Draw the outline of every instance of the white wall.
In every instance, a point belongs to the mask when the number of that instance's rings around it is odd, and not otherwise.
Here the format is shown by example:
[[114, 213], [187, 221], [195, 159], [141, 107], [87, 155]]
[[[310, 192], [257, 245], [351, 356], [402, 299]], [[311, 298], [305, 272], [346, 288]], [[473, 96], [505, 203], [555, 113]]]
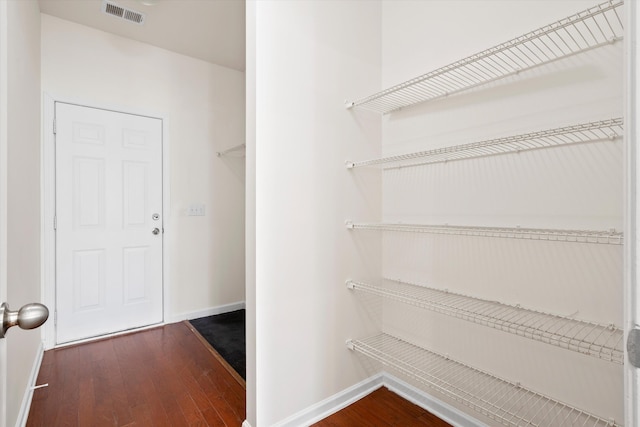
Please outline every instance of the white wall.
[[376, 329], [363, 307], [343, 284], [349, 277], [378, 276], [380, 263], [379, 238], [360, 238], [345, 230], [344, 219], [377, 220], [380, 214], [380, 173], [376, 171], [355, 176], [344, 167], [344, 161], [352, 157], [374, 157], [380, 154], [379, 117], [345, 110], [342, 101], [378, 89], [380, 84], [380, 2], [343, 1], [337, 2], [305, 1], [301, 2], [258, 1], [248, 7], [255, 15], [255, 22], [246, 23], [255, 27], [255, 48], [248, 49], [247, 70], [255, 70], [256, 244], [256, 408], [246, 409], [256, 417], [254, 427], [270, 426], [372, 375], [345, 346], [346, 339], [371, 333]]
[[[40, 131], [39, 127], [40, 119], [40, 15], [37, 1], [7, 1], [7, 41], [8, 45], [7, 78], [7, 139], [8, 143], [7, 166], [7, 300], [12, 310], [17, 310], [24, 304], [41, 301], [40, 282]], [[41, 340], [39, 330], [24, 331], [14, 328], [7, 333], [6, 342], [8, 348], [7, 359], [7, 405], [6, 420], [8, 426], [15, 426], [24, 394], [27, 389], [31, 370], [35, 361]]]
[[[383, 176], [383, 220], [411, 223], [566, 228], [576, 229], [623, 230], [623, 144], [619, 141], [576, 146], [386, 171]], [[622, 326], [622, 246], [576, 244], [387, 233], [383, 253], [385, 276], [553, 313]], [[393, 113], [383, 118], [383, 151], [388, 155], [466, 143], [567, 125], [622, 116], [622, 42], [553, 63], [485, 87]], [[384, 330], [413, 342], [524, 385], [607, 418], [623, 421], [623, 367], [453, 319], [391, 303], [384, 306]], [[457, 1], [383, 1], [382, 80], [385, 88], [463, 58], [594, 5], [594, 1], [525, 1], [509, 2], [485, 0], [481, 2]]]
[[[218, 158], [215, 153], [244, 142], [244, 73], [229, 69], [46, 15], [42, 15], [42, 89], [54, 97], [88, 103], [95, 106], [119, 107], [130, 110], [163, 115], [168, 121], [170, 177], [170, 217], [165, 219], [170, 264], [169, 279], [169, 312], [164, 314], [167, 321], [180, 320], [212, 307], [244, 301], [244, 202], [244, 158]], [[186, 217], [186, 210], [191, 202], [205, 203], [207, 214], [203, 217]]]
[[246, 300], [245, 334], [246, 364], [246, 394], [245, 398], [246, 420], [251, 426], [257, 426], [257, 410], [256, 364], [257, 360], [256, 347], [256, 192], [256, 52], [256, 1], [248, 1], [246, 5], [246, 93], [246, 206], [245, 212], [246, 254]]

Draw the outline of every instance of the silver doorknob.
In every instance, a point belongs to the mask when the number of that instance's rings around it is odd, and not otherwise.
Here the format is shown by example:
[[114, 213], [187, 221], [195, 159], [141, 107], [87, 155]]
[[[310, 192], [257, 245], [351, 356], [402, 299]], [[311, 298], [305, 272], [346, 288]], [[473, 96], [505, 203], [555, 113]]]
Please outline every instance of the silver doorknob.
[[11, 311], [7, 303], [2, 303], [0, 306], [0, 319], [2, 323], [0, 327], [0, 338], [4, 338], [7, 331], [10, 328], [17, 325], [22, 329], [34, 329], [45, 323], [49, 315], [49, 310], [44, 304], [35, 303], [27, 304], [17, 311]]
[[153, 234], [155, 235], [159, 234], [160, 231], [159, 228], [154, 228], [152, 231]]

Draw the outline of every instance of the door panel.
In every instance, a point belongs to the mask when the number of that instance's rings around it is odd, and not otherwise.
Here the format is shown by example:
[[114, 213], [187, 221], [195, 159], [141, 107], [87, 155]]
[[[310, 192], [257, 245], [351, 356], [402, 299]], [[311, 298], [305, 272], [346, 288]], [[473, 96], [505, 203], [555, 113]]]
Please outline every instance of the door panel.
[[105, 199], [105, 163], [104, 159], [77, 157], [73, 157], [73, 208], [72, 217], [74, 221], [74, 229], [104, 229], [105, 211], [104, 213]]
[[148, 171], [147, 164], [139, 162], [124, 162], [123, 184], [124, 193], [123, 197], [124, 209], [124, 228], [144, 228], [147, 223], [145, 214], [149, 211], [147, 207], [149, 205], [148, 196], [147, 184]]
[[162, 122], [157, 119], [61, 103], [56, 103], [56, 299], [57, 311], [56, 342], [63, 343], [162, 322], [162, 233], [152, 234], [154, 228], [162, 229], [162, 217], [154, 219], [153, 214], [162, 214]]
[[135, 248], [124, 248], [124, 304], [133, 304], [137, 302], [145, 300], [147, 296], [146, 288], [147, 266], [146, 260], [149, 252], [149, 247], [139, 247]]
[[105, 250], [79, 250], [73, 252], [73, 270], [72, 284], [74, 304], [73, 310], [77, 313], [99, 309], [104, 309], [105, 305], [105, 273], [104, 275], [105, 254]]

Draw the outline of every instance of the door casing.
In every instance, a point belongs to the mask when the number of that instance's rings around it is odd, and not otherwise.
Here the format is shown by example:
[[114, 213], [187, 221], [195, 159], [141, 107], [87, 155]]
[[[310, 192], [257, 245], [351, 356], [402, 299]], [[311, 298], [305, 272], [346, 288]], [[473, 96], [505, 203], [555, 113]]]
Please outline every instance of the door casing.
[[[47, 322], [42, 328], [44, 347], [46, 351], [56, 346], [55, 332], [56, 288], [56, 256], [54, 223], [55, 209], [55, 165], [54, 134], [55, 102], [61, 102], [86, 107], [155, 118], [162, 120], [162, 199], [162, 216], [164, 220], [164, 246], [162, 262], [163, 310], [163, 323], [167, 322], [168, 309], [170, 306], [169, 265], [171, 234], [170, 219], [169, 157], [168, 142], [168, 121], [165, 114], [131, 109], [112, 105], [98, 104], [84, 100], [76, 100], [44, 93], [43, 98], [42, 169], [42, 198], [41, 202], [42, 210], [42, 251], [41, 255], [42, 269], [42, 292], [44, 304], [53, 308], [52, 315], [54, 322]], [[104, 338], [104, 336], [74, 342], [72, 344]], [[105, 336], [109, 336], [132, 332], [126, 331]]]
[[[625, 62], [624, 72], [625, 86], [625, 116], [624, 120], [625, 140], [625, 161], [626, 165], [625, 178], [625, 225], [624, 236], [625, 240], [624, 257], [624, 314], [625, 348], [628, 335], [631, 329], [640, 327], [640, 310], [639, 267], [638, 232], [640, 208], [640, 200], [638, 193], [640, 186], [640, 176], [637, 171], [640, 163], [640, 151], [636, 145], [640, 139], [640, 133], [637, 122], [640, 111], [640, 79], [637, 75], [640, 71], [640, 50], [637, 45], [638, 39], [638, 33], [637, 26], [640, 21], [640, 8], [635, 1], [625, 2], [625, 32], [624, 36]], [[625, 363], [624, 369], [625, 381], [625, 426], [640, 426], [640, 409], [637, 404], [640, 398], [640, 368], [635, 368], [629, 363]]]

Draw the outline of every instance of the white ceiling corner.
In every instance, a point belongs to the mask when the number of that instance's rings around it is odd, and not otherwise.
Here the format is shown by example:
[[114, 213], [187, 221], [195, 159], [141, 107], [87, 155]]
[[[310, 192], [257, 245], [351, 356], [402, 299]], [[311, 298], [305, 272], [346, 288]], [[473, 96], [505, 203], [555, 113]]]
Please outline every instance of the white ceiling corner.
[[245, 0], [157, 0], [155, 5], [147, 6], [140, 0], [109, 0], [114, 4], [146, 14], [144, 25], [136, 25], [101, 12], [102, 0], [38, 0], [41, 12], [63, 19], [193, 57], [240, 71], [245, 71]]

